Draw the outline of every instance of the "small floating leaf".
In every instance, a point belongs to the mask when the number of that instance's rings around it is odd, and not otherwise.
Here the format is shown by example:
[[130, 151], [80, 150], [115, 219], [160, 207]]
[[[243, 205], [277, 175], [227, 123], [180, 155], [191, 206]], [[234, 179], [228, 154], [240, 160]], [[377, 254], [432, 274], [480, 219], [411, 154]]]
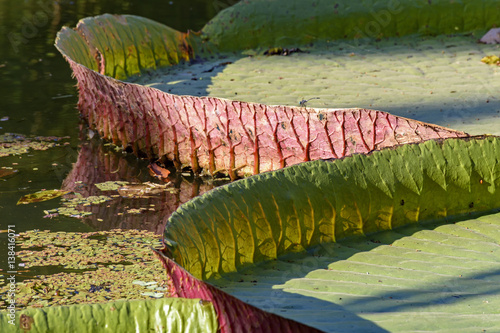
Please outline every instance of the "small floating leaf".
[[146, 284], [146, 282], [138, 280], [134, 280], [133, 282], [132, 280], [132, 284], [143, 286], [147, 285]]
[[42, 190], [44, 191], [39, 191], [32, 194], [26, 195], [20, 198], [18, 202], [17, 201], [17, 205], [22, 204], [27, 204], [35, 202], [40, 202], [50, 200], [56, 198], [65, 194], [69, 192], [70, 191], [56, 190]]
[[8, 176], [16, 173], [17, 171], [18, 173], [18, 170], [10, 169], [0, 169], [0, 178]]
[[151, 163], [148, 167], [150, 175], [155, 178], [159, 179], [164, 182], [168, 182], [168, 176], [170, 173], [170, 171], [157, 165], [156, 163]]
[[147, 292], [143, 292], [145, 293], [141, 293], [141, 295], [146, 296], [154, 297], [155, 298], [160, 298], [164, 297], [164, 294], [163, 293]]

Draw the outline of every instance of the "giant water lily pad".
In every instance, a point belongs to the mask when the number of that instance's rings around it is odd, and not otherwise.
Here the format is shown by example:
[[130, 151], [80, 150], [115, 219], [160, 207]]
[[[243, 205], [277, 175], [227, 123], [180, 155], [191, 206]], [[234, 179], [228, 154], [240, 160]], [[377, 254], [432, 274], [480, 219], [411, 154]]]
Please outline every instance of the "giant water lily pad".
[[211, 96], [274, 105], [299, 106], [299, 100], [315, 97], [306, 104], [321, 114], [323, 108], [348, 108], [357, 107], [387, 111], [392, 114], [453, 128], [472, 134], [500, 134], [500, 101], [495, 94], [500, 88], [497, 78], [499, 70], [494, 67], [485, 66], [481, 61], [486, 55], [498, 51], [497, 46], [477, 43], [476, 35], [458, 35], [433, 37], [423, 36], [409, 36], [382, 40], [334, 41], [303, 47], [307, 52], [298, 53], [288, 56], [265, 56], [261, 51], [251, 56], [237, 56], [163, 68], [151, 74], [131, 77], [129, 81], [178, 95]]
[[[500, 192], [500, 139], [496, 137], [475, 137], [467, 139], [447, 139], [384, 149], [368, 155], [357, 155], [336, 160], [308, 162], [241, 180], [216, 189], [183, 205], [168, 221], [164, 241], [169, 245], [164, 253], [174, 260], [163, 259], [172, 276], [176, 275], [176, 264], [183, 266], [195, 277], [209, 281], [234, 296], [253, 305], [326, 331], [413, 331], [421, 329], [422, 322], [416, 314], [426, 315], [425, 329], [432, 331], [461, 329], [468, 330], [498, 328], [498, 321], [487, 316], [497, 314], [493, 299], [500, 295], [497, 287], [498, 269]], [[180, 278], [176, 288], [183, 297], [197, 297], [196, 282], [186, 283]], [[478, 213], [491, 215], [479, 217]]]
[[[80, 85], [80, 110], [91, 126], [107, 139], [128, 146], [138, 155], [172, 160], [178, 169], [188, 165], [197, 173], [227, 173], [233, 178], [275, 169], [305, 161], [339, 157], [408, 142], [419, 142], [426, 139], [465, 135], [459, 132], [402, 118], [408, 116], [463, 128], [476, 133], [496, 133], [496, 108], [494, 68], [481, 65], [483, 49], [495, 46], [475, 46], [473, 37], [462, 35], [483, 30], [498, 18], [497, 12], [484, 9], [495, 5], [493, 1], [467, 2], [467, 11], [461, 11], [463, 5], [438, 1], [420, 5], [407, 0], [397, 6], [374, 3], [369, 12], [366, 7], [342, 2], [333, 7], [330, 2], [284, 1], [272, 2], [255, 0], [238, 4], [223, 12], [203, 29], [201, 35], [178, 32], [144, 18], [106, 15], [82, 20], [74, 30], [65, 28], [59, 33], [56, 45], [69, 62]], [[355, 31], [378, 23], [369, 17], [386, 17], [387, 22], [374, 37], [381, 38], [420, 33], [425, 36], [452, 33], [463, 34], [458, 36], [416, 37], [361, 42], [345, 39], [368, 37]], [[265, 57], [262, 51], [274, 46], [301, 45], [307, 52], [297, 52], [288, 57]], [[315, 105], [331, 109], [296, 107], [299, 101], [319, 94], [321, 98], [314, 101]], [[167, 78], [158, 70], [163, 65], [182, 65], [182, 73], [173, 76], [167, 71]], [[379, 111], [367, 110], [376, 106], [399, 114], [395, 117]], [[262, 28], [269, 24], [268, 10], [273, 10], [272, 31]], [[217, 75], [227, 67], [230, 75]], [[140, 84], [131, 84], [114, 79], [131, 80]], [[172, 42], [165, 50], [164, 43], [166, 39]], [[290, 19], [294, 20], [293, 28], [288, 28]], [[193, 68], [181, 64], [190, 61]], [[226, 51], [234, 51], [228, 59]], [[215, 60], [205, 60], [215, 54]], [[472, 111], [481, 107], [480, 114]]]
[[391, 1], [368, 0], [363, 2], [318, 0], [313, 2], [297, 0], [287, 1], [249, 0], [240, 2], [220, 13], [202, 29], [204, 40], [214, 43], [221, 50], [237, 51], [243, 49], [265, 48], [300, 44], [305, 45], [324, 40], [372, 38], [383, 38], [416, 34], [435, 36], [439, 34], [452, 34], [480, 30], [485, 33], [491, 27], [496, 25], [500, 17], [496, 10], [499, 4], [493, 0], [464, 0], [460, 2], [440, 1], [413, 1], [409, 0]]
[[500, 138], [487, 136], [462, 139], [431, 140], [420, 144], [403, 145], [393, 149], [389, 148], [366, 155], [355, 155], [349, 158], [326, 161], [315, 161], [256, 176], [218, 188], [181, 206], [170, 218], [165, 231], [165, 243], [172, 242], [168, 250], [176, 261], [197, 277], [206, 278], [235, 271], [242, 267], [275, 258], [282, 254], [303, 250], [321, 243], [334, 241], [350, 236], [366, 235], [376, 231], [389, 230], [411, 223], [444, 219], [500, 208], [500, 193], [497, 189], [500, 181]]
[[498, 288], [499, 266], [498, 249], [499, 245], [500, 213], [469, 219], [454, 224], [414, 226], [374, 235], [368, 238], [344, 241], [334, 244], [324, 245], [311, 249], [311, 255], [293, 255], [255, 267], [212, 282], [223, 290], [251, 304], [321, 329], [328, 332], [413, 332], [417, 331], [446, 332], [496, 331], [500, 329], [497, 310], [500, 293]]

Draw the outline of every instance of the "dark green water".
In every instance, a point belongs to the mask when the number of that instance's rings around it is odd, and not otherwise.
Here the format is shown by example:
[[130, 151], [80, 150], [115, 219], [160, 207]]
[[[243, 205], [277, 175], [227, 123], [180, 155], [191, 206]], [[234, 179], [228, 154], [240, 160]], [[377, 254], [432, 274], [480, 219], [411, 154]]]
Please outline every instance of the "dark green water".
[[[10, 224], [18, 232], [35, 229], [58, 231], [86, 231], [119, 227], [130, 228], [144, 228], [161, 232], [161, 225], [171, 209], [165, 209], [159, 216], [152, 214], [121, 220], [117, 213], [139, 203], [124, 200], [113, 203], [105, 213], [104, 208], [94, 212], [93, 218], [85, 220], [64, 217], [44, 218], [43, 210], [59, 207], [58, 199], [36, 204], [15, 205], [20, 197], [43, 189], [60, 189], [81, 154], [85, 154], [86, 161], [81, 167], [110, 163], [119, 166], [122, 170], [116, 175], [108, 170], [106, 175], [94, 175], [94, 180], [113, 179], [120, 176], [142, 181], [150, 180], [143, 170], [146, 164], [132, 157], [114, 153], [99, 143], [90, 144], [80, 132], [79, 116], [76, 106], [78, 95], [70, 68], [53, 45], [57, 32], [64, 26], [74, 27], [81, 18], [107, 13], [138, 15], [153, 19], [181, 31], [198, 30], [220, 10], [236, 2], [236, 0], [176, 0], [172, 1], [154, 0], [143, 1], [91, 0], [59, 1], [35, 0], [20, 1], [16, 0], [0, 0], [0, 120], [0, 135], [6, 133], [18, 133], [30, 136], [69, 136], [69, 144], [44, 151], [35, 151], [18, 156], [0, 157], [0, 167], [13, 167], [19, 171], [13, 176], [0, 178], [0, 230], [5, 230]], [[183, 190], [174, 197], [149, 199], [158, 207], [166, 200], [167, 204], [178, 204], [204, 189], [203, 184], [179, 182], [176, 186]], [[6, 233], [0, 233], [0, 269], [5, 265], [7, 253]]]

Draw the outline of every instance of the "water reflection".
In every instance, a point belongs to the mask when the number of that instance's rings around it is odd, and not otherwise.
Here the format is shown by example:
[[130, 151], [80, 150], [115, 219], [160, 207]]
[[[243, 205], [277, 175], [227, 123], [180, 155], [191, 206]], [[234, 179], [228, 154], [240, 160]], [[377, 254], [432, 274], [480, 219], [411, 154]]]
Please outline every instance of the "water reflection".
[[142, 229], [162, 234], [168, 218], [180, 205], [199, 195], [227, 182], [227, 180], [218, 180], [195, 178], [189, 174], [180, 174], [171, 169], [169, 190], [155, 194], [139, 197], [127, 197], [119, 196], [117, 191], [102, 191], [94, 184], [110, 181], [126, 181], [139, 184], [148, 182], [163, 184], [148, 174], [147, 162], [116, 150], [115, 147], [95, 139], [82, 143], [77, 160], [72, 169], [62, 183], [62, 189], [80, 194], [84, 197], [104, 195], [112, 196], [112, 200], [99, 204], [80, 208], [93, 214], [85, 217], [81, 220], [95, 230], [128, 229]]
[[70, 1], [34, 0], [18, 1], [0, 0], [0, 116], [10, 116], [10, 121], [0, 124], [2, 132], [11, 132], [29, 135], [60, 136], [75, 135], [78, 117], [75, 107], [77, 99], [76, 82], [71, 77], [71, 69], [54, 47], [55, 35], [64, 25], [74, 27], [80, 19], [106, 13], [139, 15], [158, 21], [180, 31], [199, 30], [227, 1], [199, 0], [168, 1], [158, 0], [143, 1], [135, 0], [124, 1], [112, 0], [74, 0]]

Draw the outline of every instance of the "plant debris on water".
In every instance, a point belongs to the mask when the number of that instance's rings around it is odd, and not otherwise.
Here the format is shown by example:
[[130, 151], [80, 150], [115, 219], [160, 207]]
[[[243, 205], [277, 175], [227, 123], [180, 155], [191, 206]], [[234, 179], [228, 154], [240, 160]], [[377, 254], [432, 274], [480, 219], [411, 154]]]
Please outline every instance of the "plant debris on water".
[[101, 183], [97, 183], [94, 185], [102, 191], [117, 191], [120, 197], [126, 197], [132, 198], [141, 197], [148, 197], [152, 195], [157, 195], [164, 191], [173, 192], [177, 191], [172, 185], [171, 183], [163, 184], [158, 184], [150, 182], [138, 183], [130, 183], [126, 181], [108, 181]]
[[148, 197], [159, 194], [165, 191], [174, 192], [177, 190], [169, 185], [172, 185], [169, 183], [162, 185], [149, 182], [138, 184], [130, 184], [122, 186], [118, 190], [119, 195], [123, 197], [135, 198], [138, 197]]
[[69, 144], [69, 142], [59, 143], [65, 139], [69, 139], [69, 137], [54, 137], [56, 136], [45, 137], [39, 136], [31, 138], [25, 136], [20, 134], [8, 133], [0, 135], [0, 157], [8, 156], [13, 155], [18, 155], [22, 154], [27, 153], [31, 150], [46, 150], [53, 147]]
[[500, 65], [500, 58], [498, 56], [494, 55], [489, 55], [491, 56], [486, 56], [481, 59], [482, 62], [491, 65]]
[[164, 182], [169, 182], [168, 177], [170, 173], [170, 171], [166, 169], [161, 167], [155, 163], [151, 163], [148, 167], [150, 175]]
[[[154, 256], [151, 248], [161, 248], [161, 236], [147, 231], [114, 229], [116, 230], [85, 233], [67, 232], [31, 231], [20, 233], [16, 240], [18, 250], [17, 256], [22, 262], [18, 270], [19, 278], [29, 276], [33, 269], [54, 271], [54, 273], [34, 276], [17, 283], [16, 298], [17, 309], [49, 306], [104, 302], [113, 300], [158, 298], [168, 296], [167, 277], [161, 264]], [[9, 290], [5, 277], [0, 275], [0, 310], [5, 310], [7, 305], [4, 301]]]
[[11, 167], [3, 167], [1, 168], [0, 169], [0, 178], [9, 176], [14, 174], [18, 172], [18, 170], [14, 169]]

